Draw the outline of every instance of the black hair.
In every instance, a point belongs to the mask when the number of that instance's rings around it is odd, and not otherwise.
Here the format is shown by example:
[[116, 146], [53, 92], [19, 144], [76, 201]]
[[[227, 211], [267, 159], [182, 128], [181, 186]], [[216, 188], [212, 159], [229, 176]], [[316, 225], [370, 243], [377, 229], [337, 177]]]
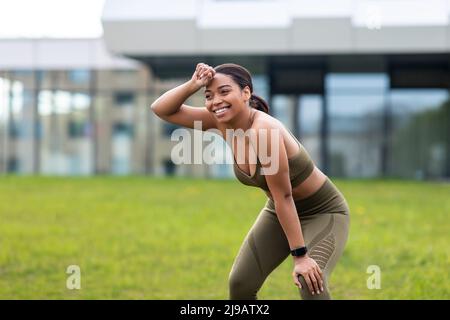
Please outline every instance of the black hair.
[[244, 89], [247, 85], [250, 89], [251, 95], [249, 103], [251, 107], [269, 114], [269, 106], [265, 100], [257, 95], [253, 94], [253, 86], [252, 82], [251, 73], [245, 68], [239, 65], [232, 63], [227, 63], [216, 66], [214, 69], [217, 73], [221, 73], [229, 76], [238, 84], [241, 89]]

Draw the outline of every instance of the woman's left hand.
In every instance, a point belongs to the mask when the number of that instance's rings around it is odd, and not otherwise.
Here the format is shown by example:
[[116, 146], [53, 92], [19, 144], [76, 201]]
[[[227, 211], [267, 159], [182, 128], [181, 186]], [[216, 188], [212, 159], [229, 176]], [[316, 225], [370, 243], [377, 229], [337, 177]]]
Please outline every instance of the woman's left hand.
[[314, 259], [310, 258], [307, 254], [303, 256], [294, 258], [295, 264], [294, 269], [292, 274], [294, 279], [294, 283], [301, 289], [302, 287], [299, 281], [298, 277], [301, 276], [304, 278], [312, 295], [316, 294], [314, 293], [320, 294], [320, 291], [323, 291], [323, 283], [322, 272], [320, 268]]

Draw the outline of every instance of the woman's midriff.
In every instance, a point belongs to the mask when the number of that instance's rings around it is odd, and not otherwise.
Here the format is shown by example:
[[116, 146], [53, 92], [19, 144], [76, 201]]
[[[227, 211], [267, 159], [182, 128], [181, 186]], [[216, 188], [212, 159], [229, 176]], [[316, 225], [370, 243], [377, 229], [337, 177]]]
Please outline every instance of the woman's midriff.
[[[312, 172], [306, 179], [306, 180], [301, 183], [297, 186], [292, 189], [292, 194], [294, 201], [304, 199], [313, 194], [322, 186], [325, 181], [326, 181], [327, 177], [321, 170], [316, 167], [315, 166]], [[273, 200], [270, 191], [265, 191], [266, 195]]]

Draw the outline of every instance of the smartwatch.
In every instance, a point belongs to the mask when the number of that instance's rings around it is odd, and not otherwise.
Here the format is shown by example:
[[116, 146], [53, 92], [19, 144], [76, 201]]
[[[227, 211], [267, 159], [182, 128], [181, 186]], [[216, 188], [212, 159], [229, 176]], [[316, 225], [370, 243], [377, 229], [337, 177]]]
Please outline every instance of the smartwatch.
[[305, 245], [304, 247], [302, 247], [291, 250], [291, 255], [294, 256], [300, 257], [305, 255], [307, 253], [307, 249]]

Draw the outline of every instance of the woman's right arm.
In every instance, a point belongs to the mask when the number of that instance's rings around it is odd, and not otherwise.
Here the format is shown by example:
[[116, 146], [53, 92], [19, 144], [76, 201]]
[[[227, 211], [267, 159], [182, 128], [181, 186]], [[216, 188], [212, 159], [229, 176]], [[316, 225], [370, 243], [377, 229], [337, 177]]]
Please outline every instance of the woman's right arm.
[[151, 108], [154, 113], [160, 118], [171, 123], [194, 129], [194, 121], [200, 121], [202, 125], [202, 130], [207, 130], [212, 128], [216, 128], [216, 123], [212, 114], [204, 107], [201, 108], [189, 106], [184, 104], [185, 101], [202, 87], [206, 85], [211, 81], [215, 74], [214, 69], [204, 64], [198, 64], [196, 69], [191, 79], [185, 83], [170, 90], [165, 93], [152, 103]]

